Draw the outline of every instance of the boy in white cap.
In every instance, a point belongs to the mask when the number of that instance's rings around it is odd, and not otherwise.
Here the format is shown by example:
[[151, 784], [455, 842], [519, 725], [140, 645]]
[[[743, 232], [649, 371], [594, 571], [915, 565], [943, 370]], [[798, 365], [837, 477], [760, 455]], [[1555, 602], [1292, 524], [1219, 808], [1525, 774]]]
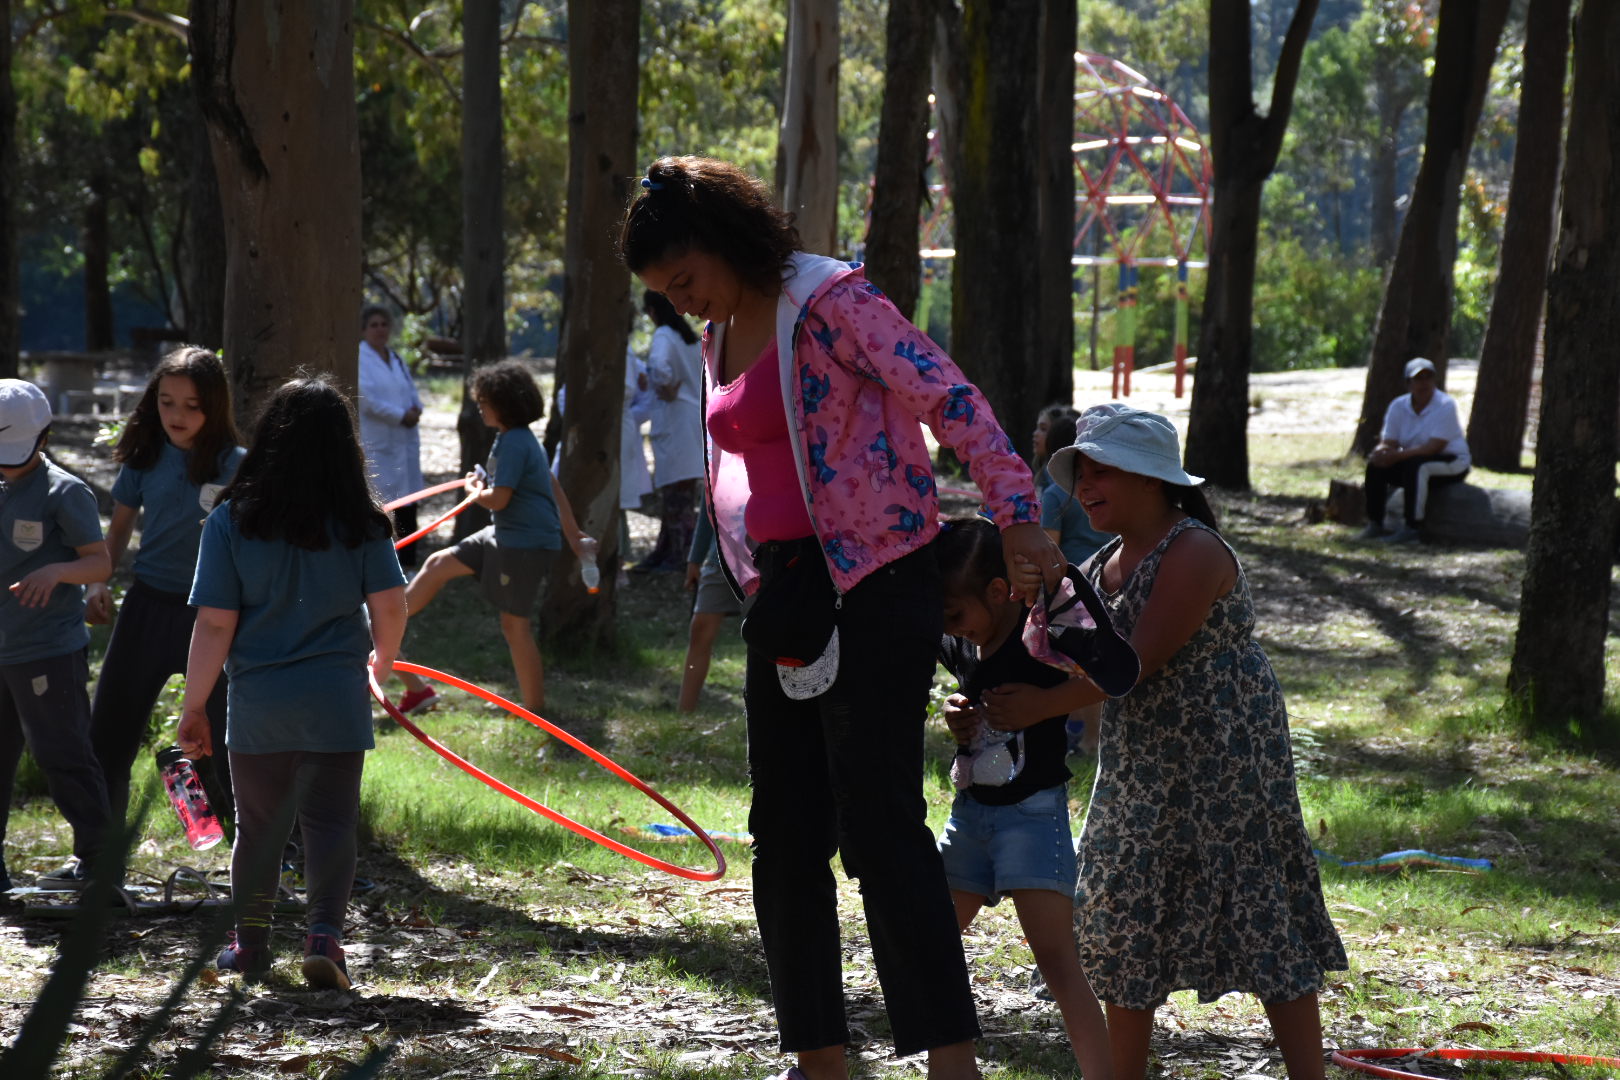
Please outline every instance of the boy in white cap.
[[[1364, 485], [1368, 522], [1359, 539], [1384, 539], [1390, 543], [1414, 543], [1420, 540], [1429, 489], [1437, 483], [1453, 483], [1462, 480], [1469, 470], [1471, 459], [1454, 399], [1437, 389], [1435, 367], [1429, 359], [1418, 357], [1406, 362], [1405, 376], [1409, 392], [1396, 398], [1388, 407], [1379, 443], [1368, 457]], [[1404, 491], [1404, 523], [1387, 537], [1384, 522], [1387, 494], [1392, 485]]]
[[[74, 859], [35, 881], [44, 888], [83, 889], [110, 817], [105, 782], [90, 740], [84, 585], [108, 579], [110, 571], [96, 500], [88, 485], [42, 456], [53, 414], [43, 393], [30, 382], [0, 378], [0, 585], [0, 703], [0, 837], [3, 841], [17, 765], [25, 742], [45, 775], [53, 799], [74, 832]], [[12, 887], [0, 860], [0, 888]]]

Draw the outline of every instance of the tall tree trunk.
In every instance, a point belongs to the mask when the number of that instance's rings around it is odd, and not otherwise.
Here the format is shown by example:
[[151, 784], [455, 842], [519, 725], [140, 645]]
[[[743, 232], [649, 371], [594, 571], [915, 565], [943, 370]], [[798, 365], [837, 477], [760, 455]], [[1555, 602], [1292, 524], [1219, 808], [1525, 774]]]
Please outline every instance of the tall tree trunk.
[[1253, 333], [1252, 315], [1260, 205], [1264, 184], [1275, 167], [1289, 119], [1302, 54], [1318, 4], [1316, 0], [1298, 0], [1278, 57], [1269, 112], [1262, 117], [1255, 108], [1251, 54], [1251, 16], [1249, 0], [1210, 0], [1210, 129], [1214, 181], [1210, 264], [1200, 325], [1197, 372], [1194, 381], [1185, 456], [1188, 469], [1220, 486], [1242, 491], [1249, 488], [1247, 446], [1248, 378], [1252, 363]]
[[1372, 182], [1371, 237], [1374, 265], [1385, 268], [1394, 257], [1398, 239], [1398, 216], [1396, 210], [1398, 192], [1399, 132], [1408, 104], [1404, 96], [1387, 87], [1374, 85], [1380, 123], [1373, 150], [1371, 166]]
[[[620, 438], [628, 331], [633, 310], [629, 274], [615, 251], [615, 227], [629, 198], [631, 177], [639, 172], [636, 156], [640, 0], [569, 0], [569, 169], [565, 247], [566, 275], [559, 364], [567, 389], [560, 478], [581, 528], [600, 542], [601, 566], [620, 566], [619, 535]], [[575, 572], [552, 573], [548, 596], [551, 639], [608, 647], [614, 639], [615, 574], [604, 574], [601, 595], [589, 596]], [[566, 555], [559, 568], [573, 567]]]
[[929, 113], [929, 64], [934, 42], [934, 5], [931, 0], [891, 0], [887, 14], [885, 77], [869, 227], [865, 250], [867, 275], [908, 319], [913, 316], [920, 289], [919, 218], [924, 193]]
[[1441, 0], [1434, 66], [1430, 82], [1424, 154], [1377, 319], [1361, 414], [1351, 450], [1365, 455], [1377, 443], [1388, 403], [1402, 392], [1404, 362], [1415, 356], [1430, 357], [1443, 381], [1451, 316], [1460, 191], [1497, 44], [1509, 6], [1508, 0]]
[[1041, 0], [965, 0], [961, 8], [960, 56], [952, 68], [959, 85], [962, 130], [951, 151], [956, 255], [952, 272], [952, 355], [987, 397], [1005, 432], [1031, 431], [1047, 385], [1037, 329], [1041, 274], [1030, 253], [1040, 248], [1039, 216], [1029, 210], [1039, 202], [1040, 151], [1037, 92]]
[[1620, 214], [1620, 65], [1620, 7], [1607, 0], [1584, 0], [1575, 36], [1575, 63], [1564, 171], [1560, 241], [1548, 291], [1547, 353], [1544, 367], [1530, 542], [1508, 689], [1526, 703], [1528, 724], [1535, 730], [1568, 736], [1589, 734], [1603, 712], [1605, 681], [1605, 655], [1617, 521], [1613, 477], [1618, 447], [1614, 412], [1620, 395], [1620, 306]]
[[1072, 402], [1074, 390], [1073, 250], [1075, 231], [1074, 93], [1076, 40], [1078, 35], [1077, 6], [1067, 2], [1042, 5], [1038, 83], [1039, 172], [1038, 177], [1038, 239], [1039, 314], [1036, 347], [1045, 378], [1039, 395], [1044, 402]]
[[822, 254], [837, 255], [836, 217], [838, 189], [837, 152], [837, 108], [839, 37], [838, 0], [789, 0], [785, 84], [778, 148], [776, 185], [783, 208], [793, 213], [805, 250]]
[[1496, 288], [1481, 351], [1478, 377], [1467, 436], [1474, 463], [1497, 471], [1514, 471], [1520, 467], [1537, 340], [1539, 334], [1556, 213], [1565, 69], [1568, 63], [1570, 0], [1532, 0], [1527, 14], [1521, 94], [1513, 170]]
[[[484, 424], [471, 391], [471, 377], [476, 367], [503, 359], [506, 354], [504, 275], [504, 218], [501, 77], [500, 4], [466, 3], [463, 10], [462, 196], [464, 284], [462, 306], [464, 385], [457, 425], [460, 447], [460, 467], [463, 475], [487, 458], [494, 432]], [[474, 506], [457, 518], [454, 535], [462, 539], [489, 523], [489, 513]]]
[[192, 0], [190, 7], [191, 72], [212, 142], [226, 234], [225, 349], [239, 416], [251, 427], [266, 396], [303, 366], [324, 370], [352, 396], [357, 383], [356, 327], [361, 298], [361, 234], [360, 173], [353, 62], [353, 0], [288, 5], [268, 0]]
[[18, 352], [20, 347], [19, 264], [16, 240], [19, 224], [16, 213], [15, 197], [18, 176], [16, 138], [16, 99], [11, 77], [11, 0], [0, 0], [0, 96], [0, 377], [13, 378], [18, 375]]
[[85, 334], [85, 349], [92, 352], [109, 350], [115, 347], [115, 333], [109, 281], [109, 270], [111, 239], [105, 177], [99, 174], [90, 178], [89, 197], [81, 224], [80, 247], [83, 259], [83, 287]]
[[186, 303], [185, 329], [188, 342], [212, 349], [224, 347], [224, 316], [227, 251], [219, 185], [206, 126], [199, 121], [187, 135], [188, 159], [185, 187], [187, 206], [183, 274]]

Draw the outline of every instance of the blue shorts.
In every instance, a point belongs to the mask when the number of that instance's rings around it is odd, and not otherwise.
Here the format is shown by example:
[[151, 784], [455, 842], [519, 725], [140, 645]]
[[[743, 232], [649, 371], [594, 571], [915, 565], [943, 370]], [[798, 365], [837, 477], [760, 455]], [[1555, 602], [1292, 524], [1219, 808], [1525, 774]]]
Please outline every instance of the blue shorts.
[[956, 795], [950, 817], [938, 843], [951, 889], [985, 896], [987, 905], [995, 905], [1007, 891], [1022, 889], [1050, 890], [1072, 897], [1076, 888], [1077, 864], [1072, 842], [1065, 783], [1040, 791], [1013, 805], [993, 806], [982, 804], [963, 791]]

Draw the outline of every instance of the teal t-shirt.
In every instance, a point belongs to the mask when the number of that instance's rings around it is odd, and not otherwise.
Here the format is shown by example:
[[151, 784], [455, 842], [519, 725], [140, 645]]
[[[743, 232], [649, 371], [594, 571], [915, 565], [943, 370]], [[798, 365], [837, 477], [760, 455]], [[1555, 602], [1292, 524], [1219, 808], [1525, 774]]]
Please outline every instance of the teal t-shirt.
[[372, 647], [364, 605], [366, 596], [405, 584], [390, 538], [382, 535], [351, 549], [334, 540], [326, 550], [310, 551], [280, 540], [246, 539], [231, 519], [229, 500], [215, 507], [204, 525], [190, 605], [239, 611], [239, 620], [226, 665], [229, 678], [226, 745], [234, 752], [251, 754], [294, 751], [349, 752], [374, 747], [366, 663]]
[[1065, 492], [1043, 468], [1040, 478], [1041, 522], [1042, 529], [1059, 531], [1059, 545], [1068, 563], [1078, 566], [1098, 550], [1113, 536], [1094, 530], [1078, 499]]
[[116, 503], [143, 511], [139, 544], [133, 564], [134, 577], [153, 588], [184, 595], [191, 589], [204, 520], [213, 507], [222, 488], [229, 483], [246, 452], [242, 447], [231, 447], [220, 454], [215, 479], [204, 485], [193, 484], [189, 477], [190, 454], [166, 442], [156, 462], [146, 470], [123, 465], [111, 490]]
[[533, 549], [559, 549], [562, 545], [560, 518], [553, 491], [548, 459], [544, 449], [528, 427], [515, 427], [498, 434], [491, 449], [486, 467], [492, 486], [513, 488], [513, 494], [506, 508], [493, 514], [496, 542], [502, 547]]
[[77, 548], [103, 540], [99, 511], [92, 490], [82, 481], [41, 455], [37, 467], [14, 483], [0, 482], [0, 664], [15, 664], [69, 654], [85, 647], [90, 639], [84, 620], [84, 586], [59, 583], [43, 607], [24, 607], [8, 588], [39, 568], [54, 563], [78, 560]]

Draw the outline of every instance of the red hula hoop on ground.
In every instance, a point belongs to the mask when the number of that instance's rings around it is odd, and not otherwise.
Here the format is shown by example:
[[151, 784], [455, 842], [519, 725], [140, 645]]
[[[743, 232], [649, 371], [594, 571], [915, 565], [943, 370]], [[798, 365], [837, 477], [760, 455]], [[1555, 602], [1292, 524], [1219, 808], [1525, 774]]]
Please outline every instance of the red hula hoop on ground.
[[560, 825], [615, 852], [664, 872], [696, 881], [715, 881], [724, 876], [727, 866], [723, 853], [707, 832], [678, 807], [626, 769], [561, 728], [493, 692], [452, 675], [414, 663], [398, 661], [394, 670], [416, 674], [460, 689], [492, 703], [546, 731], [643, 793], [671, 814], [704, 843], [717, 862], [715, 871], [682, 867], [640, 851], [581, 824], [549, 808], [471, 764], [426, 734], [389, 701], [373, 678], [370, 685], [373, 696], [382, 704], [388, 715], [431, 750], [496, 791]]
[[441, 516], [409, 535], [396, 541], [394, 545], [396, 551], [401, 550], [432, 531], [445, 522], [454, 517], [471, 505], [477, 498], [480, 492], [474, 492]]
[[1480, 1049], [1444, 1049], [1395, 1048], [1383, 1049], [1335, 1050], [1330, 1058], [1333, 1064], [1345, 1069], [1397, 1080], [1433, 1080], [1426, 1075], [1375, 1065], [1361, 1059], [1397, 1058], [1416, 1055], [1440, 1060], [1470, 1060], [1560, 1064], [1605, 1067], [1620, 1067], [1620, 1058], [1603, 1057], [1545, 1052]]
[[384, 512], [390, 512], [403, 506], [409, 505], [435, 495], [463, 487], [465, 481], [457, 479], [438, 484], [407, 495], [387, 503], [383, 506]]

